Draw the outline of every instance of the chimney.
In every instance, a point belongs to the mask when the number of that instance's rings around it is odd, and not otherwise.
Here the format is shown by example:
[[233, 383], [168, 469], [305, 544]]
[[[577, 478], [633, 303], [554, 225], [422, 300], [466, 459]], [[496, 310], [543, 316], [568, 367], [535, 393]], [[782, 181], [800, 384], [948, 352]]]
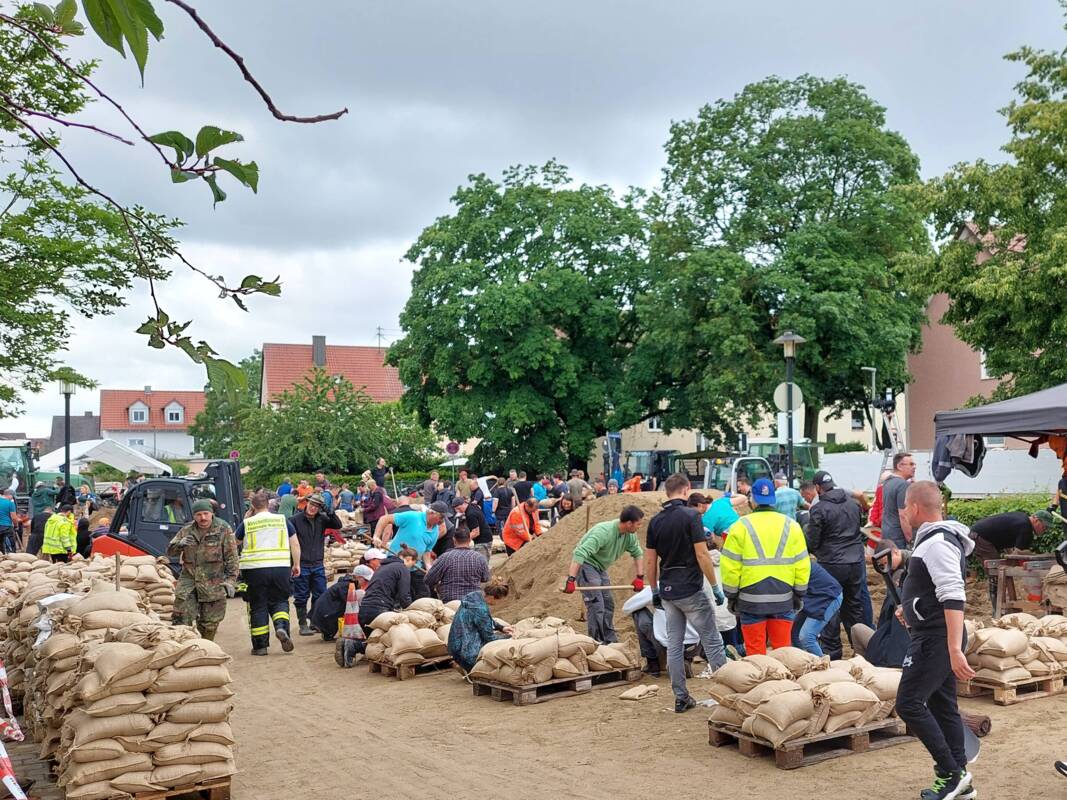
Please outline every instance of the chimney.
[[314, 335], [312, 338], [312, 348], [313, 366], [321, 368], [325, 368], [326, 364], [326, 338], [322, 335]]

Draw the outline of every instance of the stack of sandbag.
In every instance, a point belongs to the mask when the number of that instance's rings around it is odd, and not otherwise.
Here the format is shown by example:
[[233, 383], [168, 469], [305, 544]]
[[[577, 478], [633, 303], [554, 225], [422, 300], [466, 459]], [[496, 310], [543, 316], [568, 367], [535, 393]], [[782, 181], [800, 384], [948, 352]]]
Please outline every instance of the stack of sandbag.
[[343, 526], [346, 528], [354, 527], [363, 524], [363, 516], [361, 508], [357, 508], [351, 512], [340, 509], [335, 509], [335, 513], [342, 522]]
[[448, 607], [436, 598], [420, 598], [402, 612], [383, 612], [371, 622], [372, 633], [368, 638], [366, 655], [369, 660], [384, 663], [392, 666], [417, 665], [434, 658], [448, 655], [447, 645], [451, 621], [458, 603], [453, 607]]
[[825, 732], [831, 733], [885, 719], [893, 713], [900, 670], [880, 670], [859, 657], [845, 661], [831, 662], [825, 657], [819, 658], [795, 647], [777, 649], [768, 655], [755, 655], [729, 662], [715, 672], [708, 690], [717, 703], [709, 714], [712, 721], [762, 739], [777, 747], [793, 739]]
[[[120, 579], [122, 587], [132, 589], [139, 592], [149, 605], [151, 611], [157, 614], [163, 619], [170, 619], [174, 606], [176, 578], [169, 565], [169, 559], [148, 556], [122, 558], [120, 570]], [[92, 562], [100, 561], [112, 565], [112, 569], [104, 577], [113, 576], [113, 558], [108, 559], [97, 556]]]
[[350, 573], [359, 565], [364, 553], [369, 548], [366, 544], [352, 540], [346, 540], [343, 545], [334, 544], [326, 548], [324, 555], [324, 565], [327, 581], [331, 581], [337, 574]]
[[989, 625], [969, 620], [965, 623], [968, 636], [966, 651], [968, 662], [976, 671], [976, 679], [986, 683], [1006, 685], [1033, 677], [1047, 677], [1067, 671], [1067, 619], [1057, 614], [1039, 618], [1023, 613], [1014, 613], [1002, 617]]
[[1067, 611], [1067, 575], [1059, 564], [1054, 564], [1042, 579], [1042, 599], [1052, 606]]

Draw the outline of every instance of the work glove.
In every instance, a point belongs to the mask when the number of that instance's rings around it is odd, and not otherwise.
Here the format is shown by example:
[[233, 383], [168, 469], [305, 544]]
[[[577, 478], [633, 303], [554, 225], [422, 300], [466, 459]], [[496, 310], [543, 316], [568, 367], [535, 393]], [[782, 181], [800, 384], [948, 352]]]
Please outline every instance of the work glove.
[[727, 605], [728, 611], [736, 616], [738, 612], [738, 601], [736, 597], [732, 597], [728, 599]]
[[642, 591], [644, 587], [644, 583], [643, 578], [637, 576], [632, 583], [634, 593]]
[[654, 608], [663, 609], [662, 601], [659, 590], [654, 588], [652, 591], [652, 603]]
[[565, 586], [563, 591], [568, 594], [573, 594], [576, 589], [576, 578], [573, 576], [568, 576]]
[[722, 606], [726, 601], [725, 596], [720, 586], [715, 585], [712, 587], [716, 603], [718, 606]]
[[229, 583], [224, 583], [223, 585], [227, 598], [234, 598], [236, 595], [236, 590], [235, 586]]
[[247, 591], [247, 582], [241, 581], [235, 586], [235, 593], [231, 596], [239, 597], [243, 599], [245, 598]]
[[793, 609], [797, 612], [801, 611], [803, 604], [803, 597], [799, 595], [794, 594], [793, 599]]

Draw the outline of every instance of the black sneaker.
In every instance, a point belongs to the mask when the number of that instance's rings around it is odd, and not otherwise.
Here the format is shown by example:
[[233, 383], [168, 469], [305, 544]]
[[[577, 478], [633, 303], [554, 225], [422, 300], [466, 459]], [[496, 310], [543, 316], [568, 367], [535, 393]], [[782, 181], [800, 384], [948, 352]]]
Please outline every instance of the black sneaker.
[[661, 673], [658, 660], [646, 659], [646, 666], [643, 670], [643, 672], [651, 677], [657, 678], [661, 677]]
[[937, 773], [933, 786], [924, 792], [925, 800], [960, 800], [970, 788], [972, 775], [964, 770], [958, 770], [948, 774]]
[[1061, 761], [1055, 761], [1054, 767], [1058, 773], [1067, 778], [1067, 762]]
[[[970, 786], [957, 796], [957, 800], [977, 800], [978, 794], [976, 789], [973, 785]], [[924, 789], [920, 796], [922, 800], [933, 800], [936, 796], [932, 789]]]
[[294, 643], [291, 638], [289, 631], [280, 627], [276, 629], [276, 635], [284, 652], [288, 653], [294, 651]]
[[253, 656], [267, 656], [269, 652], [267, 648], [256, 648], [252, 649], [251, 654]]
[[687, 696], [684, 700], [680, 700], [676, 699], [675, 706], [675, 713], [683, 713], [696, 707], [697, 703], [691, 696]]

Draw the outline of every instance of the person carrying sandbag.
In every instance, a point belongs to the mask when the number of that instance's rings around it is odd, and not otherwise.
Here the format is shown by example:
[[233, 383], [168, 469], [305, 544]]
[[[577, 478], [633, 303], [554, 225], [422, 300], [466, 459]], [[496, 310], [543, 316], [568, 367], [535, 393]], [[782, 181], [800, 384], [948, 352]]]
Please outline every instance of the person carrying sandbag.
[[770, 479], [762, 478], [754, 482], [749, 500], [753, 513], [742, 517], [731, 526], [721, 552], [722, 587], [729, 600], [730, 610], [741, 615], [742, 634], [747, 655], [765, 654], [768, 636], [773, 648], [790, 647], [793, 618], [802, 606], [804, 596], [807, 591], [811, 565], [803, 532], [798, 523], [775, 510], [776, 498], [774, 486]]
[[[582, 587], [597, 586], [610, 586], [611, 580], [607, 570], [627, 552], [633, 558], [635, 576], [632, 584], [635, 592], [640, 592], [644, 587], [643, 551], [637, 540], [636, 532], [645, 514], [638, 506], [628, 505], [622, 509], [619, 519], [598, 523], [588, 530], [575, 546], [564, 591], [574, 593], [580, 580]], [[613, 622], [615, 603], [610, 589], [599, 591], [582, 591], [582, 598], [585, 605], [588, 635], [602, 644], [618, 642], [618, 637]]]
[[181, 570], [176, 587], [172, 624], [195, 626], [204, 639], [213, 640], [226, 611], [226, 599], [235, 595], [239, 564], [237, 546], [233, 530], [223, 521], [215, 518], [211, 501], [203, 499], [193, 502], [193, 521], [181, 528], [168, 545], [167, 556], [180, 559]]

